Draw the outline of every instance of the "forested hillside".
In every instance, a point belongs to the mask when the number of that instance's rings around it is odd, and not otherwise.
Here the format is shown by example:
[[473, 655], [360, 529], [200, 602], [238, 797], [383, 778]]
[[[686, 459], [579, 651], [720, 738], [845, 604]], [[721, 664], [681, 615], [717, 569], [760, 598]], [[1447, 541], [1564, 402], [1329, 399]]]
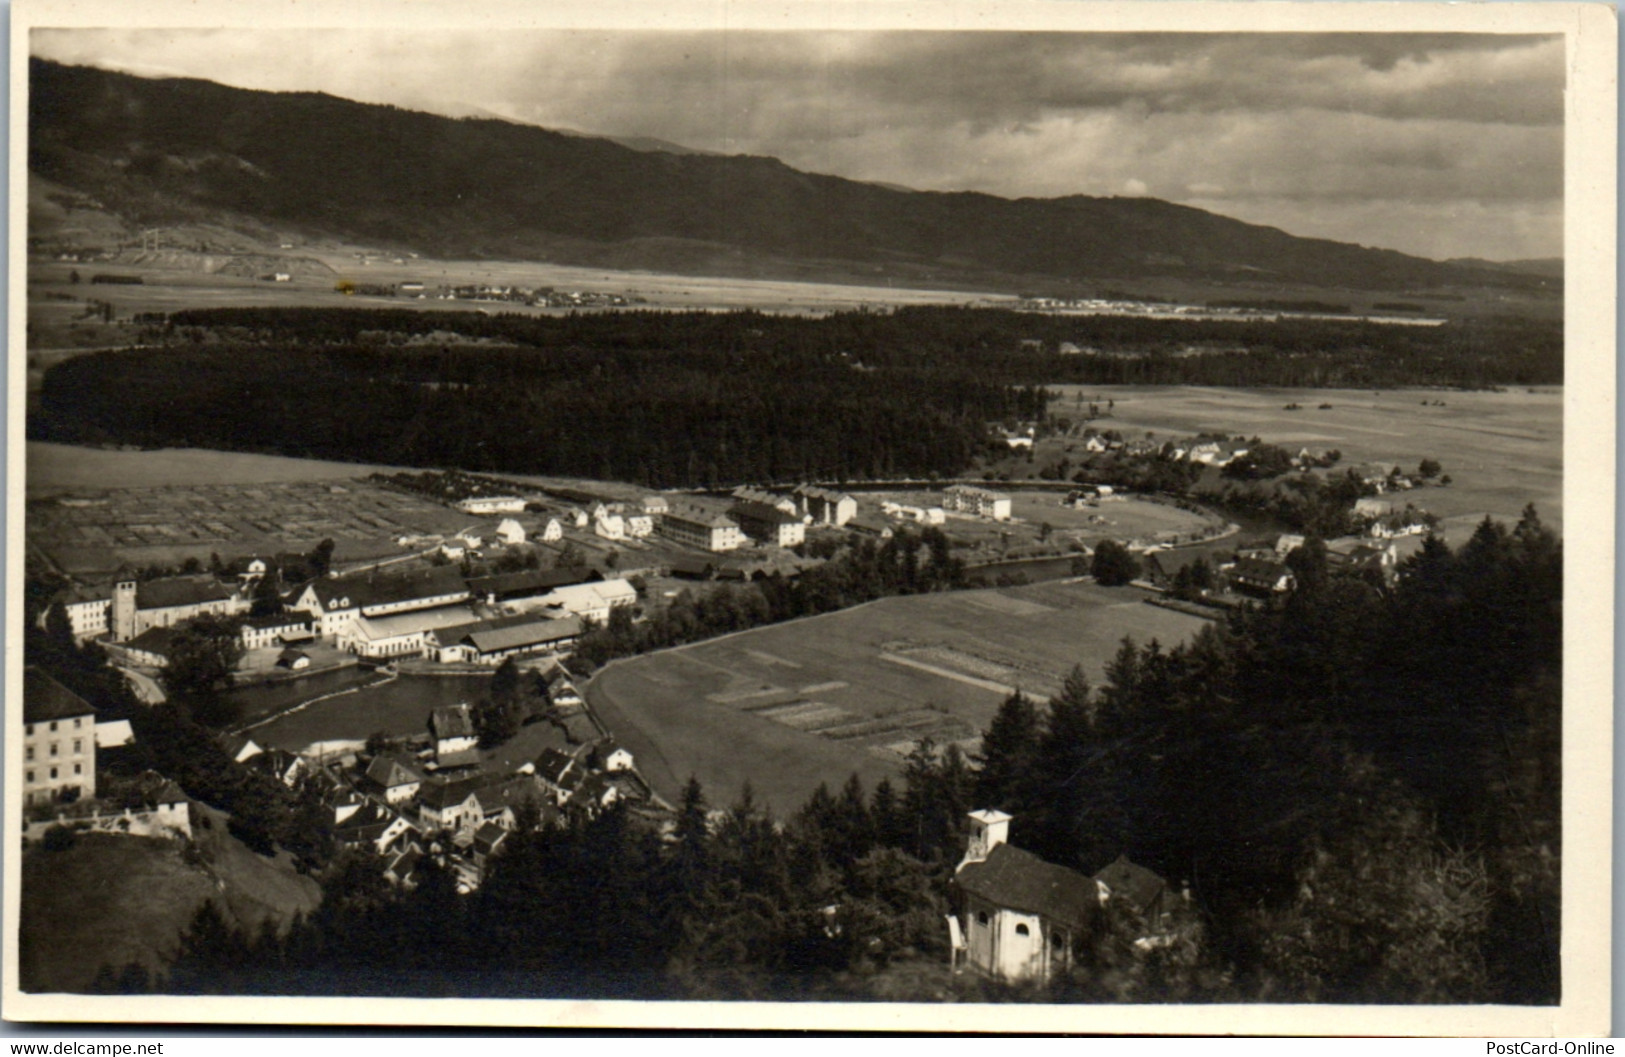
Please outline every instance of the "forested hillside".
[[[1045, 385], [1068, 382], [1261, 386], [1533, 385], [1562, 382], [1562, 332], [1558, 325], [1500, 320], [1408, 327], [1323, 321], [1227, 322], [1040, 316], [1002, 311], [936, 308], [804, 318], [748, 313], [621, 313], [562, 317], [329, 309], [223, 309], [180, 312], [148, 325], [151, 347], [81, 356], [47, 370], [30, 437], [66, 442], [203, 447], [498, 472], [588, 476], [665, 487], [816, 478], [843, 479], [964, 472], [986, 448], [987, 423], [1041, 418]], [[1062, 355], [1063, 341], [1098, 350], [1096, 355]]]

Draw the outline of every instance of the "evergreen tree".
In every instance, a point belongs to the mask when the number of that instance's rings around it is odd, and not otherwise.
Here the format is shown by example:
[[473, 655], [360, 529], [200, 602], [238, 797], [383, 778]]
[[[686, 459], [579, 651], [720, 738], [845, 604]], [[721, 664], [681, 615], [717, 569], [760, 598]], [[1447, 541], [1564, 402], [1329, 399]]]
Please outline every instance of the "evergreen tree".
[[979, 766], [975, 780], [975, 799], [978, 806], [1020, 813], [1027, 805], [1034, 792], [1033, 781], [1040, 751], [1040, 724], [1037, 709], [1029, 699], [1018, 691], [1004, 701], [982, 738], [980, 751], [973, 759]]

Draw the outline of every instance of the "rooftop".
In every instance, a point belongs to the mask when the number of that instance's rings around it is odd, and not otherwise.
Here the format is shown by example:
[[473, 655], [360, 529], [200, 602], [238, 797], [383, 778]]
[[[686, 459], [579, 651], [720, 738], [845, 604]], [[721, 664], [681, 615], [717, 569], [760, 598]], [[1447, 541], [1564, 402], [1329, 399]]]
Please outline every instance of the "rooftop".
[[371, 641], [375, 641], [418, 632], [438, 629], [473, 622], [474, 612], [467, 605], [455, 604], [446, 606], [371, 617], [358, 617], [354, 623], [354, 631]]
[[1082, 927], [1088, 922], [1098, 905], [1097, 888], [1092, 880], [1077, 872], [1045, 861], [1037, 856], [1006, 843], [995, 846], [985, 860], [965, 864], [956, 875], [955, 882], [962, 890], [1000, 907], [1036, 914], [1072, 928]]
[[439, 738], [462, 737], [477, 736], [470, 707], [465, 703], [452, 706], [446, 706], [433, 709], [429, 721], [430, 732]]
[[430, 598], [468, 594], [468, 586], [455, 566], [448, 565], [411, 572], [382, 575], [372, 574], [335, 579], [329, 578], [315, 580], [312, 585], [324, 607], [332, 608], [335, 602], [341, 603], [347, 599], [349, 604], [340, 608], [376, 606]]
[[1094, 875], [1095, 880], [1105, 885], [1112, 895], [1124, 898], [1142, 913], [1146, 912], [1166, 887], [1166, 882], [1155, 873], [1128, 860], [1125, 856], [1121, 855], [1115, 861]]
[[800, 523], [800, 518], [763, 502], [748, 500], [741, 500], [732, 506], [730, 512], [734, 517], [773, 524], [791, 524]]
[[188, 577], [156, 580], [140, 583], [137, 587], [137, 608], [143, 609], [168, 608], [229, 600], [234, 594], [234, 590], [221, 584], [212, 577]]
[[41, 669], [30, 666], [25, 669], [23, 690], [25, 723], [36, 723], [94, 714], [94, 708], [86, 701], [68, 689]]

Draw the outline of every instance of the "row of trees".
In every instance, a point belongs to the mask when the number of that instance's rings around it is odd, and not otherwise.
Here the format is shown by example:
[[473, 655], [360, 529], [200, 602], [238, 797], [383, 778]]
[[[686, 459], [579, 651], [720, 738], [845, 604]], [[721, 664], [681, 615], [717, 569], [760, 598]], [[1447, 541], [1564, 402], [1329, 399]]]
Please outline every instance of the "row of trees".
[[[913, 306], [886, 313], [851, 311], [820, 318], [775, 315], [746, 311], [725, 314], [640, 311], [548, 317], [520, 314], [415, 312], [407, 309], [233, 308], [187, 310], [168, 317], [173, 328], [199, 330], [242, 343], [349, 344], [370, 333], [434, 337], [445, 335], [552, 350], [586, 346], [609, 350], [722, 350], [731, 355], [784, 354], [797, 359], [829, 358], [870, 368], [980, 368], [1006, 384], [1185, 384], [1303, 388], [1357, 388], [1432, 385], [1462, 386], [1560, 384], [1562, 379], [1562, 322], [1488, 317], [1423, 327], [1318, 319], [1226, 320], [1042, 314], [945, 306]], [[1103, 356], [1062, 356], [1057, 351], [1066, 341], [1118, 354]], [[449, 380], [471, 381], [448, 362]], [[1040, 418], [1040, 413], [1012, 415], [1019, 420]], [[1191, 347], [1206, 349], [1200, 357], [1186, 354]]]

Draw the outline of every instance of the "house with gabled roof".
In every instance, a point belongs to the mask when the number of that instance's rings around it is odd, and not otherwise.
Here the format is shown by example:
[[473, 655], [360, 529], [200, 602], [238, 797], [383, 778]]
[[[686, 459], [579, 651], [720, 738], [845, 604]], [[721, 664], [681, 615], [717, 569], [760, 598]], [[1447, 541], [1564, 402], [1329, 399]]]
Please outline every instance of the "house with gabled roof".
[[1126, 855], [1119, 855], [1118, 859], [1093, 875], [1100, 904], [1104, 908], [1116, 899], [1124, 903], [1143, 921], [1144, 933], [1135, 940], [1135, 945], [1143, 950], [1167, 943], [1176, 927], [1189, 913], [1189, 890], [1177, 895], [1163, 878], [1152, 871], [1129, 860]]
[[486, 822], [475, 831], [470, 849], [476, 866], [483, 870], [490, 858], [499, 850], [511, 831], [493, 822]]
[[535, 762], [535, 777], [552, 796], [555, 803], [561, 805], [569, 800], [581, 784], [586, 772], [576, 758], [555, 748], [544, 749]]
[[1229, 580], [1238, 590], [1254, 595], [1266, 597], [1283, 594], [1292, 590], [1296, 583], [1295, 576], [1289, 567], [1279, 562], [1249, 558], [1239, 559], [1227, 573]]
[[987, 808], [970, 813], [971, 827], [966, 853], [953, 878], [959, 913], [949, 919], [951, 947], [956, 966], [962, 957], [971, 968], [1001, 981], [1046, 981], [1072, 968], [1075, 945], [1084, 938], [1099, 908], [1099, 889], [1093, 879], [1008, 844], [1009, 814]]
[[416, 796], [423, 781], [423, 776], [412, 762], [401, 755], [390, 753], [383, 753], [373, 758], [364, 775], [368, 785], [379, 793], [391, 805], [409, 802]]
[[631, 752], [619, 744], [612, 738], [607, 738], [593, 746], [590, 757], [592, 767], [601, 771], [613, 772], [628, 771], [634, 767], [634, 759]]
[[455, 767], [476, 764], [480, 760], [477, 749], [478, 737], [470, 706], [464, 702], [458, 705], [435, 708], [428, 719], [428, 731], [434, 746], [436, 761], [440, 767]]
[[250, 758], [245, 765], [252, 769], [273, 778], [291, 788], [297, 785], [300, 779], [308, 770], [308, 766], [304, 758], [285, 749], [273, 747]]
[[436, 779], [423, 783], [418, 792], [419, 817], [426, 828], [431, 831], [459, 829], [476, 820], [483, 821], [484, 816], [478, 794], [485, 780], [477, 778], [452, 781]]

